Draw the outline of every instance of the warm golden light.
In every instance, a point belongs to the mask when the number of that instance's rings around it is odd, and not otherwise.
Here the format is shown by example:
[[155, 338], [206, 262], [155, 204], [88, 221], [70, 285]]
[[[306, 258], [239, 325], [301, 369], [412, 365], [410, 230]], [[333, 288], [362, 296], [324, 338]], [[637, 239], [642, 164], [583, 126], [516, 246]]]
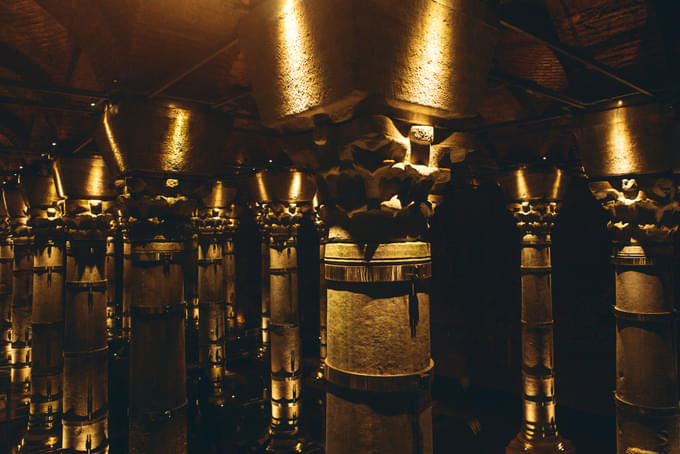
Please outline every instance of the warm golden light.
[[321, 103], [321, 97], [320, 87], [310, 78], [310, 74], [315, 74], [319, 71], [314, 66], [315, 54], [308, 30], [304, 7], [304, 3], [297, 0], [287, 0], [282, 11], [283, 21], [279, 22], [280, 26], [279, 33], [282, 46], [282, 51], [278, 61], [280, 67], [277, 72], [285, 79], [281, 82], [286, 88], [282, 94], [284, 98], [282, 102], [285, 107], [285, 111], [292, 113], [298, 113], [303, 112]]
[[631, 155], [635, 152], [632, 148], [630, 131], [628, 127], [626, 113], [624, 109], [615, 109], [609, 114], [610, 122], [609, 138], [610, 148], [609, 153], [611, 153], [611, 166], [610, 171], [617, 174], [624, 174], [630, 172], [631, 160]]
[[103, 116], [103, 123], [105, 131], [110, 148], [112, 152], [117, 165], [119, 169], [125, 169], [124, 161], [123, 156], [121, 152], [109, 122], [109, 116], [111, 113], [112, 106], [108, 106]]
[[440, 106], [443, 100], [448, 99], [449, 93], [456, 68], [451, 65], [452, 59], [451, 53], [456, 43], [453, 42], [453, 24], [449, 22], [450, 17], [446, 12], [451, 9], [435, 1], [426, 2], [427, 6], [420, 17], [421, 21], [419, 28], [413, 26], [408, 59], [403, 76], [405, 85], [404, 90], [407, 98], [419, 104], [429, 106]]
[[167, 147], [167, 158], [163, 163], [163, 170], [167, 171], [176, 172], [183, 169], [186, 160], [186, 156], [191, 147], [189, 132], [189, 124], [191, 116], [190, 111], [178, 108], [171, 108], [169, 111], [169, 116], [171, 120], [166, 139]]

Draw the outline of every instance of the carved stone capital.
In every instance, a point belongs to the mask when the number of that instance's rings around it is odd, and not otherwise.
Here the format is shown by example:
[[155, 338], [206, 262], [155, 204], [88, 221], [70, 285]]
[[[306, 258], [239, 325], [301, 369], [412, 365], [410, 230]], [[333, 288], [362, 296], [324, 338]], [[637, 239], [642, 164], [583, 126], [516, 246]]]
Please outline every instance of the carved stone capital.
[[267, 203], [257, 203], [256, 214], [256, 221], [260, 227], [263, 233], [268, 239], [270, 246], [279, 250], [296, 245], [299, 229], [304, 217], [309, 215], [312, 211], [312, 205], [308, 203], [265, 202]]
[[[358, 117], [343, 124], [319, 124], [313, 133], [292, 137], [286, 145], [288, 153], [297, 165], [313, 168], [317, 177], [318, 197], [324, 208], [321, 212], [330, 229], [333, 237], [346, 233], [351, 237], [369, 241], [387, 238], [412, 238], [422, 236], [427, 228], [427, 220], [432, 214], [432, 205], [428, 197], [436, 187], [446, 184], [450, 178], [450, 170], [439, 166], [443, 157], [453, 157], [451, 145], [447, 140], [436, 141], [436, 132], [432, 127], [405, 124], [381, 115]], [[463, 159], [464, 154], [455, 159]]]
[[524, 233], [540, 235], [545, 234], [549, 234], [555, 225], [559, 210], [562, 202], [542, 200], [532, 200], [530, 201], [508, 203], [507, 206], [513, 216], [520, 231]]
[[632, 243], [665, 243], [672, 242], [680, 221], [680, 202], [678, 198], [678, 185], [680, 181], [680, 177], [673, 175], [665, 176], [643, 176], [613, 177], [603, 181], [596, 181], [589, 184], [591, 192], [609, 214], [610, 220], [607, 225], [616, 242]]
[[194, 231], [202, 235], [216, 236], [220, 236], [224, 235], [231, 236], [235, 234], [239, 224], [238, 216], [239, 214], [239, 209], [235, 204], [225, 208], [202, 208], [197, 211], [192, 219], [192, 227]]

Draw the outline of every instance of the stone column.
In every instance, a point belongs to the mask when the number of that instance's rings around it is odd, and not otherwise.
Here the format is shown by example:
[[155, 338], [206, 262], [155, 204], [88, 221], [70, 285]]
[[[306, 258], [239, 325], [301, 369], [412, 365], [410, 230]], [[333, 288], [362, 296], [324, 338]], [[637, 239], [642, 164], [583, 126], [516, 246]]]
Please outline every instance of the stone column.
[[619, 454], [677, 452], [680, 446], [680, 394], [677, 307], [675, 288], [677, 281], [677, 262], [674, 256], [674, 243], [680, 219], [678, 142], [672, 128], [678, 125], [670, 110], [660, 105], [650, 104], [639, 106], [619, 106], [585, 116], [580, 147], [585, 168], [591, 180], [590, 189], [611, 217], [608, 226], [612, 234], [616, 295], [614, 314], [616, 321], [616, 379], [617, 445]]
[[566, 188], [568, 179], [562, 170], [548, 166], [540, 169], [522, 168], [509, 172], [500, 179], [500, 185], [508, 200], [508, 208], [514, 217], [521, 234], [521, 300], [523, 415], [521, 429], [518, 435], [506, 448], [506, 454], [524, 453], [549, 454], [574, 452], [569, 441], [559, 436], [557, 429], [554, 366], [554, 324], [552, 308], [552, 290], [551, 235]]
[[187, 448], [185, 333], [185, 307], [183, 299], [185, 233], [191, 209], [179, 201], [174, 207], [170, 201], [163, 209], [156, 204], [157, 216], [149, 217], [145, 210], [156, 201], [152, 195], [130, 192], [130, 177], [126, 181], [126, 194], [123, 199], [130, 216], [128, 231], [130, 242], [130, 263], [129, 280], [126, 284], [129, 288], [131, 323], [130, 359], [129, 448], [130, 454], [185, 453]]
[[267, 451], [281, 453], [303, 452], [304, 446], [300, 431], [300, 421], [302, 390], [302, 353], [301, 349], [297, 253], [297, 243], [300, 224], [304, 215], [311, 210], [311, 203], [315, 188], [311, 177], [299, 171], [291, 170], [281, 171], [265, 170], [257, 173], [250, 181], [251, 192], [260, 205], [259, 219], [268, 243], [269, 264], [268, 275], [270, 284], [271, 386], [271, 419]]
[[326, 246], [328, 239], [328, 232], [326, 227], [320, 217], [316, 216], [315, 221], [319, 238], [319, 312], [320, 316], [319, 321], [319, 342], [320, 366], [316, 378], [320, 380], [324, 378], [325, 370], [325, 362], [327, 355], [327, 285], [325, 275], [325, 269], [324, 262]]
[[5, 200], [4, 190], [0, 190], [0, 447], [9, 452], [9, 411], [11, 375], [11, 326], [12, 280], [13, 246], [8, 212]]
[[[226, 324], [229, 312], [227, 303], [225, 249], [232, 245], [229, 239], [236, 227], [236, 220], [231, 215], [231, 204], [235, 195], [235, 189], [229, 187], [223, 180], [216, 180], [211, 184], [209, 194], [202, 198], [202, 204], [193, 220], [194, 230], [197, 234], [197, 286], [199, 317], [199, 362], [208, 393], [208, 404], [217, 407], [223, 407], [225, 402], [224, 380], [226, 368]], [[233, 305], [230, 311], [233, 315]]]
[[111, 253], [110, 240], [115, 208], [113, 200], [117, 196], [109, 173], [101, 156], [76, 156], [58, 158], [57, 165], [66, 197], [64, 222], [66, 226], [66, 287], [64, 335], [63, 428], [63, 452], [71, 454], [84, 453], [106, 453], [109, 449], [108, 424], [108, 365], [107, 294], [110, 290], [107, 281], [107, 254]]
[[267, 361], [270, 351], [270, 297], [271, 299], [269, 272], [270, 262], [268, 238], [265, 230], [264, 219], [264, 207], [260, 203], [255, 203], [256, 219], [259, 227], [261, 238], [261, 251], [260, 249], [261, 260], [261, 346], [258, 352], [258, 357], [263, 360]]
[[28, 203], [17, 178], [11, 178], [5, 186], [5, 197], [10, 217], [10, 226], [13, 242], [12, 287], [12, 296], [10, 310], [11, 319], [10, 372], [10, 398], [9, 405], [10, 445], [13, 449], [20, 444], [27, 426], [31, 387], [31, 345], [32, 337], [31, 326], [33, 262], [33, 238], [31, 228], [27, 225], [28, 217]]
[[25, 168], [22, 174], [24, 188], [30, 207], [29, 223], [32, 227], [35, 237], [35, 251], [33, 267], [32, 352], [32, 386], [27, 433], [24, 438], [23, 447], [24, 452], [58, 452], [62, 446], [62, 427], [63, 367], [65, 236], [63, 220], [64, 196], [54, 162], [45, 159]]

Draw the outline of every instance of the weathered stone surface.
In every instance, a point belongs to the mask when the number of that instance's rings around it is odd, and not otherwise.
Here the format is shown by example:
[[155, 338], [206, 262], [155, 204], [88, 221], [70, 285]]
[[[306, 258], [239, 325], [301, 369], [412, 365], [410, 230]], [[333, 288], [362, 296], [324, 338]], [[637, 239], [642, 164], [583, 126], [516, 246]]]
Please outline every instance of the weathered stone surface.
[[311, 129], [314, 115], [325, 114], [334, 122], [348, 121], [357, 111], [393, 110], [399, 118], [429, 124], [431, 119], [445, 119], [475, 116], [495, 46], [497, 31], [492, 25], [495, 1], [445, 0], [419, 0], [404, 2], [384, 0], [350, 0], [339, 2], [331, 0], [267, 0], [259, 3], [243, 21], [241, 27], [241, 42], [246, 56], [260, 113], [266, 125], [290, 129]]

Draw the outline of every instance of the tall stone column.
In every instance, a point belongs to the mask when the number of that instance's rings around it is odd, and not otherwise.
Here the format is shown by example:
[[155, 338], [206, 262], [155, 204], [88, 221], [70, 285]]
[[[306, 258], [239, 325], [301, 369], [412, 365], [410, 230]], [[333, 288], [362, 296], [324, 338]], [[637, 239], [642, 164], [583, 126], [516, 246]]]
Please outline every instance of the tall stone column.
[[186, 307], [183, 303], [185, 248], [192, 215], [197, 207], [197, 192], [204, 182], [216, 173], [215, 163], [223, 162], [226, 157], [221, 155], [229, 129], [227, 120], [216, 111], [186, 103], [129, 96], [107, 105], [95, 139], [115, 177], [119, 179], [121, 209], [124, 213], [123, 224], [128, 238], [124, 262], [125, 298], [130, 310], [129, 454], [184, 454], [187, 450], [187, 429], [186, 350], [185, 333]]
[[549, 454], [574, 452], [569, 441], [559, 436], [557, 428], [554, 367], [554, 324], [552, 306], [552, 288], [551, 235], [566, 188], [568, 179], [563, 171], [554, 167], [536, 169], [521, 167], [500, 177], [500, 185], [508, 200], [508, 208], [514, 217], [521, 234], [521, 297], [523, 411], [521, 431], [505, 450], [507, 454], [524, 453]]
[[317, 214], [315, 221], [319, 238], [319, 316], [319, 344], [320, 366], [316, 378], [320, 380], [324, 378], [325, 370], [325, 362], [327, 355], [327, 285], [325, 275], [325, 270], [324, 261], [326, 246], [328, 239], [328, 232], [326, 226]]
[[[224, 379], [226, 368], [226, 340], [227, 336], [226, 325], [229, 311], [227, 302], [226, 277], [226, 264], [227, 250], [231, 250], [231, 243], [229, 239], [236, 227], [236, 220], [232, 215], [232, 204], [235, 194], [235, 189], [230, 187], [223, 180], [216, 180], [211, 185], [208, 194], [202, 198], [202, 204], [193, 220], [194, 230], [197, 234], [197, 287], [199, 314], [199, 361], [208, 392], [208, 402], [213, 406], [224, 406], [225, 400]], [[230, 312], [233, 314], [233, 305]]]
[[304, 446], [300, 431], [300, 421], [302, 390], [302, 353], [301, 349], [297, 249], [299, 227], [304, 215], [311, 210], [311, 203], [315, 190], [313, 179], [305, 173], [294, 170], [275, 171], [265, 170], [257, 173], [250, 181], [251, 194], [260, 204], [259, 219], [268, 242], [269, 263], [268, 276], [270, 284], [271, 386], [271, 419], [267, 451], [281, 453], [304, 452]]
[[679, 359], [676, 290], [678, 274], [674, 248], [680, 217], [679, 172], [677, 118], [672, 109], [658, 104], [635, 105], [622, 102], [602, 111], [585, 115], [580, 136], [580, 149], [585, 169], [591, 181], [590, 189], [610, 216], [608, 227], [612, 235], [616, 296], [614, 311], [616, 322], [616, 374], [617, 450], [619, 454], [655, 452], [664, 453], [677, 452], [680, 446], [680, 380], [678, 374]]
[[329, 384], [326, 413], [326, 454], [369, 452], [373, 453], [432, 453], [432, 428], [429, 383], [433, 364], [430, 354], [428, 279], [431, 275], [430, 245], [427, 239], [427, 220], [433, 210], [427, 196], [433, 186], [447, 180], [451, 174], [439, 166], [449, 156], [452, 163], [463, 159], [465, 152], [456, 148], [452, 130], [456, 119], [475, 116], [491, 61], [497, 32], [493, 25], [496, 2], [436, 1], [393, 2], [385, 0], [307, 1], [265, 0], [257, 3], [241, 24], [241, 41], [251, 74], [254, 94], [263, 123], [293, 136], [284, 136], [285, 148], [295, 165], [316, 171], [322, 216], [330, 231], [324, 259], [327, 286], [327, 342], [326, 379]]
[[4, 190], [0, 189], [0, 448], [4, 449], [9, 453], [9, 409], [11, 382], [11, 326], [12, 280], [13, 247], [8, 210], [5, 199]]
[[58, 452], [62, 446], [63, 351], [64, 317], [64, 273], [65, 261], [64, 196], [59, 175], [52, 160], [43, 160], [26, 167], [22, 173], [24, 188], [30, 207], [29, 223], [35, 236], [35, 251], [33, 267], [32, 352], [32, 386], [27, 433], [24, 438], [23, 452]]
[[271, 297], [270, 288], [269, 269], [270, 265], [269, 246], [269, 242], [264, 223], [264, 206], [259, 203], [255, 203], [256, 220], [260, 231], [261, 239], [261, 248], [260, 252], [261, 260], [261, 290], [260, 288], [261, 304], [261, 346], [258, 352], [258, 357], [265, 361], [268, 359], [270, 351], [270, 301]]
[[7, 181], [4, 189], [9, 215], [14, 249], [12, 269], [12, 297], [10, 311], [12, 325], [11, 330], [12, 336], [10, 349], [10, 399], [9, 403], [10, 445], [13, 449], [20, 444], [27, 426], [31, 387], [31, 344], [32, 340], [31, 319], [33, 287], [32, 283], [33, 273], [33, 234], [28, 223], [28, 204], [19, 181], [16, 177]]
[[66, 288], [64, 338], [63, 449], [65, 453], [106, 453], [109, 449], [108, 424], [108, 379], [107, 282], [106, 263], [114, 209], [115, 189], [105, 164], [100, 156], [81, 156], [77, 157], [62, 157], [57, 162], [66, 197], [64, 221], [66, 225]]

